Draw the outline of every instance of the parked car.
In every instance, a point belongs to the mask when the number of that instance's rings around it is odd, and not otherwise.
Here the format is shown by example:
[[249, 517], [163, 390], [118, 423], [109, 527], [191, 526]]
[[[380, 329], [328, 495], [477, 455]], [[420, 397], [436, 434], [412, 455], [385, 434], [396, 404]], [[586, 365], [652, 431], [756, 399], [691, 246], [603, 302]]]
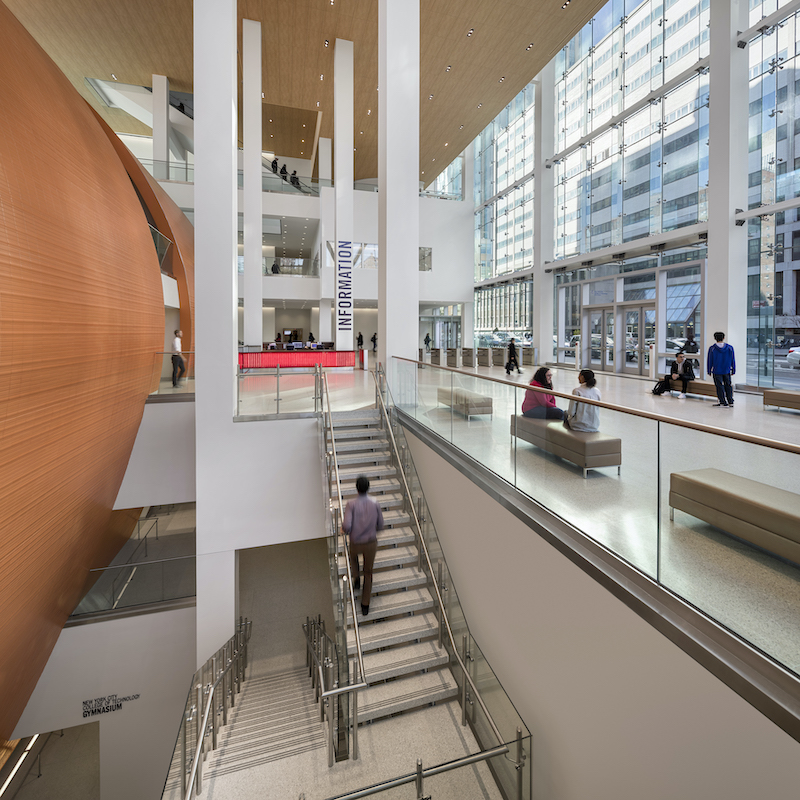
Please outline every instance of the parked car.
[[793, 347], [789, 349], [786, 358], [788, 363], [790, 367], [795, 368], [800, 368], [800, 347]]

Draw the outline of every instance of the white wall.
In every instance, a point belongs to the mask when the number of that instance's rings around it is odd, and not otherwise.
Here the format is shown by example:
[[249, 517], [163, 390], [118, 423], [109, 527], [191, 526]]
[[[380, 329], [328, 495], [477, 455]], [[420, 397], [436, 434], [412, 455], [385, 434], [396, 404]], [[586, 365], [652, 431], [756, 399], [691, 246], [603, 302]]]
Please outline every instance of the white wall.
[[373, 334], [377, 332], [378, 328], [378, 314], [377, 309], [372, 309], [356, 308], [354, 314], [354, 348], [357, 338], [358, 332], [361, 331], [364, 339], [364, 349], [371, 350], [373, 345], [370, 340]]
[[[100, 778], [101, 800], [160, 800], [195, 665], [195, 609], [186, 608], [67, 628], [61, 632], [48, 662], [13, 734], [14, 738], [100, 721]], [[82, 701], [105, 697], [113, 694], [121, 698], [139, 695], [138, 699], [123, 702], [120, 710], [84, 719]]]
[[290, 309], [276, 308], [275, 313], [275, 321], [276, 331], [283, 333], [283, 329], [293, 329], [297, 328], [302, 329], [303, 342], [307, 340], [311, 322], [311, 314], [310, 309]]
[[651, 626], [414, 436], [408, 436], [414, 462], [419, 472], [454, 583], [473, 634], [533, 735], [533, 796], [550, 800], [660, 800], [722, 798], [726, 800], [781, 799], [796, 795], [800, 745]]
[[145, 404], [143, 416], [123, 480], [114, 505], [115, 510], [173, 503], [192, 502], [196, 501], [195, 474], [195, 402], [159, 402]]

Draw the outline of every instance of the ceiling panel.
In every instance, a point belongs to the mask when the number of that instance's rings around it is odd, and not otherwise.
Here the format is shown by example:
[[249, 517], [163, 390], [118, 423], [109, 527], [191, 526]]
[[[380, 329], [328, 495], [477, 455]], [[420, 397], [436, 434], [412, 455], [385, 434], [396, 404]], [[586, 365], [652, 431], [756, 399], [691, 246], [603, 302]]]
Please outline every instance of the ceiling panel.
[[[561, 0], [421, 0], [420, 167], [426, 184], [460, 152], [543, 67], [601, 6], [605, 0], [575, 0], [564, 10]], [[377, 50], [378, 0], [297, 0], [238, 0], [239, 17], [262, 21], [263, 86], [266, 104], [294, 110], [272, 137], [265, 131], [265, 149], [275, 149], [281, 155], [300, 157], [293, 114], [322, 111], [320, 136], [333, 137], [333, 56], [336, 37], [354, 41], [355, 67], [355, 178], [360, 179], [377, 177]], [[168, 75], [173, 90], [192, 92], [192, 0], [129, 0], [124, 4], [102, 0], [5, 0], [7, 5], [46, 50], [80, 92], [118, 132], [147, 133], [146, 127], [122, 112], [105, 108], [84, 82], [85, 76], [110, 80], [113, 73], [120, 82], [150, 86], [152, 73]]]

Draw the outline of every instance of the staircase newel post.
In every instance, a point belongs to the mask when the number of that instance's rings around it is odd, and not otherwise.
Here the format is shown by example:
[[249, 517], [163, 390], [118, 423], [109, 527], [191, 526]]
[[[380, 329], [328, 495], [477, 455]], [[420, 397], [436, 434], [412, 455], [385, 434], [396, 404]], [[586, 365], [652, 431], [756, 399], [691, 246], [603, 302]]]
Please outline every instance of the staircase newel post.
[[222, 693], [223, 725], [227, 725], [228, 692], [227, 691], [228, 675], [224, 655], [223, 657], [223, 666], [221, 687]]
[[234, 668], [233, 663], [233, 643], [229, 641], [226, 647], [226, 666], [231, 665], [228, 674], [228, 680], [230, 703], [232, 709], [235, 705], [234, 691], [235, 677], [233, 673]]
[[[327, 698], [328, 728], [328, 764], [329, 768], [333, 766], [334, 752], [334, 703], [338, 701], [338, 696], [332, 696]], [[326, 683], [332, 689], [333, 681], [333, 664], [328, 660], [326, 666], [328, 672]]]
[[181, 742], [182, 746], [181, 751], [181, 796], [182, 800], [185, 800], [187, 788], [187, 729], [189, 722], [185, 709], [181, 733]]
[[464, 633], [462, 643], [463, 676], [462, 683], [462, 695], [461, 699], [462, 709], [462, 726], [466, 726], [467, 720], [467, 700], [468, 696], [467, 687], [468, 683], [467, 672], [468, 650], [467, 641], [467, 634]]
[[523, 800], [524, 766], [524, 756], [521, 727], [517, 727], [517, 747], [516, 752], [517, 790], [517, 800]]
[[217, 677], [217, 656], [212, 657], [212, 681], [209, 696], [209, 702], [211, 703], [212, 731], [212, 750], [216, 750], [217, 746], [217, 735], [218, 731], [217, 718], [217, 709], [216, 702], [214, 698], [214, 688]]
[[423, 785], [423, 777], [422, 760], [417, 758], [416, 779], [415, 785], [416, 785], [417, 800], [424, 800]]

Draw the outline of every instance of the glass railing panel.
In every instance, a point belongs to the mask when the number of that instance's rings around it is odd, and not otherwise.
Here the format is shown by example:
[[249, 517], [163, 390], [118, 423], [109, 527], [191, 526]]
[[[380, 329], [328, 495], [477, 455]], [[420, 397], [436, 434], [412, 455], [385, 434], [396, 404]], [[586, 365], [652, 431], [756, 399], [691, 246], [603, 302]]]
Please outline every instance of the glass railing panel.
[[105, 568], [101, 571], [97, 580], [75, 610], [72, 616], [101, 612], [191, 597], [195, 597], [195, 555], [151, 562], [138, 562]]
[[512, 455], [513, 443], [510, 436], [509, 421], [512, 415], [518, 412], [524, 392], [507, 385], [456, 372], [451, 372], [453, 383], [453, 424], [452, 441], [454, 445], [510, 482], [514, 483], [514, 461]]
[[314, 371], [302, 372], [291, 370], [281, 370], [279, 374], [276, 370], [255, 370], [239, 375], [238, 416], [256, 416], [272, 414], [312, 413], [319, 409], [315, 406], [315, 394], [316, 384]]
[[[800, 616], [800, 538], [796, 519], [800, 504], [800, 455], [661, 422], [661, 500], [660, 583], [800, 675], [800, 654], [793, 631]], [[720, 415], [733, 413], [720, 408]], [[676, 504], [670, 519], [670, 504]]]
[[[521, 435], [512, 440], [516, 465], [516, 487], [580, 530], [652, 577], [656, 577], [658, 474], [658, 427], [655, 421], [602, 407], [599, 411], [600, 432], [607, 436], [609, 454], [597, 456], [595, 463], [608, 463], [612, 465], [588, 469], [584, 478], [582, 466], [571, 461], [581, 458], [566, 448], [571, 437], [565, 439], [561, 420], [519, 422]], [[556, 406], [565, 412], [569, 406], [569, 401], [557, 397]], [[620, 467], [613, 466], [614, 461], [621, 461]]]
[[452, 373], [426, 365], [420, 365], [417, 374], [417, 411], [416, 420], [450, 442], [452, 441], [454, 419], [453, 400], [453, 380]]
[[154, 355], [153, 379], [151, 387], [155, 387], [150, 394], [192, 394], [195, 390], [194, 353], [190, 352], [181, 353], [183, 373], [181, 375], [181, 364], [176, 365], [173, 353], [159, 352]]

